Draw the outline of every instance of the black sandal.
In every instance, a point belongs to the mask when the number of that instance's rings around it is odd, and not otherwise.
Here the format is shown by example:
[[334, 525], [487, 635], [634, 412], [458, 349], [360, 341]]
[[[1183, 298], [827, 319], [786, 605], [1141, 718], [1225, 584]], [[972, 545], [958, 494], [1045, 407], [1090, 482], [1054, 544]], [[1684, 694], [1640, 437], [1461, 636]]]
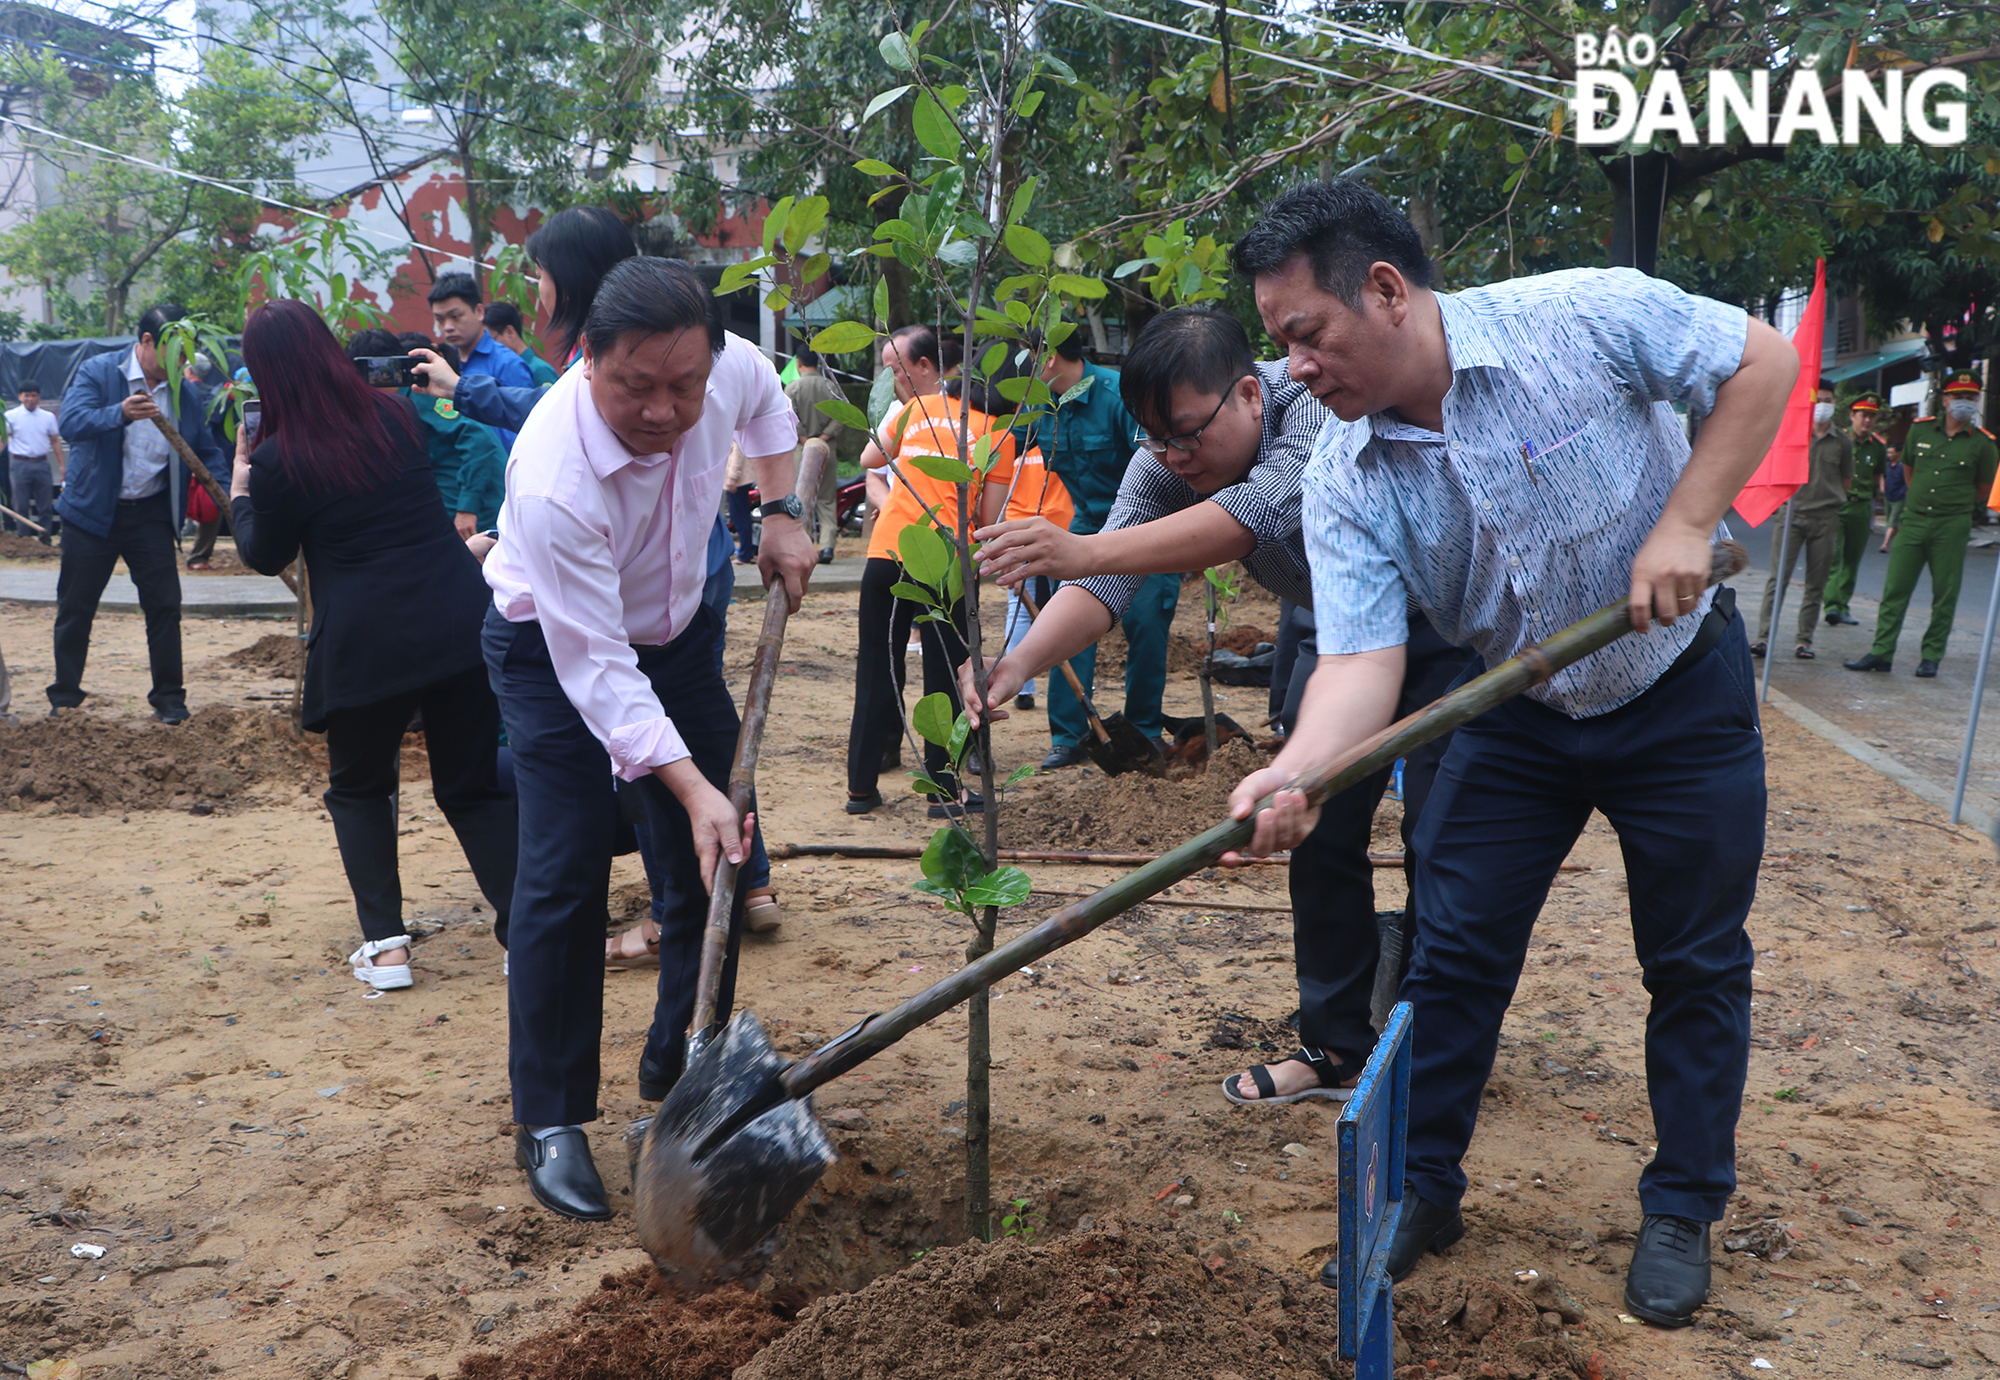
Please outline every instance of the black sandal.
[[1278, 1095], [1270, 1071], [1271, 1065], [1262, 1064], [1251, 1066], [1247, 1071], [1260, 1095], [1254, 1098], [1244, 1097], [1236, 1091], [1235, 1085], [1240, 1074], [1232, 1074], [1222, 1082], [1222, 1091], [1229, 1102], [1240, 1105], [1287, 1105], [1310, 1099], [1344, 1102], [1352, 1098], [1353, 1086], [1339, 1086], [1357, 1079], [1361, 1068], [1343, 1063], [1337, 1064], [1321, 1048], [1303, 1046], [1278, 1063], [1299, 1062], [1307, 1064], [1320, 1079], [1320, 1085], [1287, 1095]]

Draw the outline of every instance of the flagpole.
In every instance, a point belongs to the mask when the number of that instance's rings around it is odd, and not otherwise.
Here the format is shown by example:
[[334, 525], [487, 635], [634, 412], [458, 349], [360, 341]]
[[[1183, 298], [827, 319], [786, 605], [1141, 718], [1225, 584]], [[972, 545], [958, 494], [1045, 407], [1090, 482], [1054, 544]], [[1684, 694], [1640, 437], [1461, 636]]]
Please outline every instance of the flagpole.
[[1789, 499], [1785, 502], [1781, 540], [1778, 546], [1778, 560], [1771, 574], [1775, 589], [1771, 618], [1764, 637], [1766, 649], [1759, 702], [1767, 702], [1772, 664], [1775, 659], [1776, 631], [1781, 622], [1784, 599], [1790, 571], [1789, 545], [1793, 511], [1793, 500]]
[[1964, 741], [1956, 779], [1950, 822], [1957, 825], [1960, 821], [1988, 669], [1995, 637], [1996, 621], [2000, 621], [2000, 563], [1996, 565], [1983, 634], [1981, 652], [1976, 672]]

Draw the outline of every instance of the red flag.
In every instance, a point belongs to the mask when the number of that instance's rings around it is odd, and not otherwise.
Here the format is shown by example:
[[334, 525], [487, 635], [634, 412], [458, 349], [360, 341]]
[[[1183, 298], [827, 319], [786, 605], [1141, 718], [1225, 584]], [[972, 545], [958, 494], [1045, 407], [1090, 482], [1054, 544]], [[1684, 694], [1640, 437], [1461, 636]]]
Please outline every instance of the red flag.
[[1815, 283], [1801, 321], [1792, 339], [1802, 363], [1781, 425], [1769, 452], [1737, 497], [1734, 507], [1753, 527], [1761, 524], [1783, 506], [1809, 478], [1809, 449], [1812, 437], [1812, 413], [1819, 383], [1824, 335], [1825, 303], [1824, 259], [1816, 264]]

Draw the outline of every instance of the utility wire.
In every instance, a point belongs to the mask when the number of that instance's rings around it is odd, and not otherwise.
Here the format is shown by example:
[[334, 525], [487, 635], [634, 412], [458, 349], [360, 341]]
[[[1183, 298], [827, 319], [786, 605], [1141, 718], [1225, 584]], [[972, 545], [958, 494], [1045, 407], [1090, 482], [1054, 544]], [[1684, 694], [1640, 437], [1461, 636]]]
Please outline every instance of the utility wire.
[[[0, 122], [34, 134], [63, 141], [105, 156], [189, 182], [213, 187], [289, 213], [330, 222], [340, 219], [325, 212], [280, 201], [221, 180], [177, 169], [24, 121], [9, 115], [0, 114]], [[496, 263], [475, 259], [464, 253], [425, 243], [408, 236], [400, 237], [374, 230], [348, 219], [346, 223], [357, 233], [399, 247], [410, 247], [437, 254], [448, 261], [467, 261], [489, 269], [500, 267]]]

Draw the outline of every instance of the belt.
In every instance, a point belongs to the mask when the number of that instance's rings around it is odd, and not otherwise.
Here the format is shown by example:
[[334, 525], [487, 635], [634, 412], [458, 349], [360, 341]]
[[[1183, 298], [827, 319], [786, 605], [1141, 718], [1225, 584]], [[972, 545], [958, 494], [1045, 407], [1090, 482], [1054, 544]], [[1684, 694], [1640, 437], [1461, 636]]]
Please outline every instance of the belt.
[[1720, 587], [1695, 637], [1670, 666], [1653, 683], [1648, 692], [1657, 689], [1702, 660], [1713, 650], [1736, 613], [1736, 594], [1733, 588], [1725, 585]]

